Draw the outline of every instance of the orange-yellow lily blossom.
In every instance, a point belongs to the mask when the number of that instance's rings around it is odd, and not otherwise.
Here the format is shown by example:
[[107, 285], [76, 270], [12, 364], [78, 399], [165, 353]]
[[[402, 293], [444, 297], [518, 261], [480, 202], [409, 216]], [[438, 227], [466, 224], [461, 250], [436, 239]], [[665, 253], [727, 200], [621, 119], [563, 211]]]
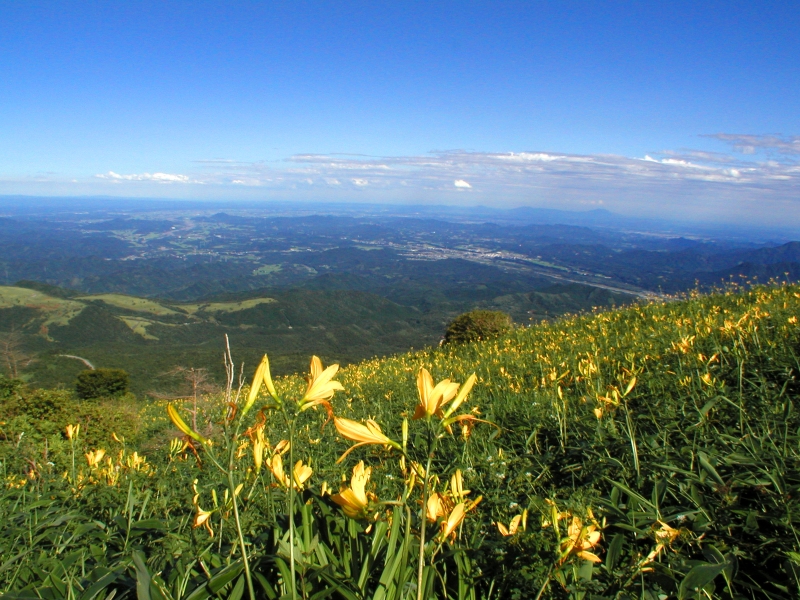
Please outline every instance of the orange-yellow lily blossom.
[[451, 416], [460, 406], [464, 401], [477, 380], [477, 376], [473, 373], [468, 378], [459, 391], [455, 399], [444, 414], [445, 419]]
[[519, 528], [520, 524], [523, 520], [523, 514], [519, 514], [512, 518], [507, 528], [503, 523], [499, 522], [496, 523], [499, 531], [504, 537], [511, 536], [515, 535]]
[[458, 384], [445, 379], [434, 386], [432, 377], [426, 368], [421, 368], [418, 374], [417, 381], [417, 385], [419, 397], [419, 403], [412, 418], [416, 420], [423, 418], [428, 418], [435, 414], [442, 417], [441, 406], [454, 398], [458, 389]]
[[206, 528], [209, 533], [210, 537], [215, 536], [210, 524], [210, 519], [212, 512], [202, 510], [198, 505], [197, 509], [197, 513], [192, 526], [196, 528], [202, 526], [206, 527]]
[[262, 425], [255, 428], [254, 433], [253, 447], [254, 469], [255, 473], [259, 474], [262, 464], [267, 442], [264, 437], [264, 426]]
[[68, 440], [72, 441], [77, 439], [79, 434], [80, 428], [80, 424], [72, 425], [68, 424], [66, 427], [66, 435]]
[[470, 494], [471, 490], [463, 488], [463, 478], [461, 470], [457, 469], [450, 481], [450, 492], [454, 499], [459, 500], [463, 500], [466, 496]]
[[97, 467], [102, 459], [105, 455], [105, 450], [102, 449], [98, 449], [91, 452], [85, 454], [87, 461], [88, 465], [92, 468]]
[[354, 519], [361, 519], [365, 518], [370, 498], [366, 491], [366, 485], [370, 478], [371, 474], [371, 468], [365, 467], [364, 462], [360, 461], [353, 469], [350, 487], [342, 490], [337, 494], [331, 496], [331, 499], [340, 506], [347, 517]]
[[243, 408], [243, 414], [246, 414], [252, 407], [260, 391], [262, 384], [266, 385], [269, 394], [277, 401], [279, 400], [271, 377], [269, 363], [266, 353], [261, 362], [257, 368], [247, 399]]
[[367, 445], [376, 445], [391, 446], [399, 450], [402, 448], [400, 444], [392, 440], [382, 433], [379, 425], [374, 421], [370, 419], [364, 424], [346, 418], [334, 417], [334, 424], [339, 434], [346, 439], [357, 443], [346, 451], [337, 461], [337, 463], [341, 462], [351, 451], [360, 446]]
[[167, 408], [167, 412], [170, 419], [181, 432], [204, 445], [209, 445], [210, 441], [191, 429], [182, 419], [172, 404], [168, 404]]
[[446, 514], [445, 503], [438, 493], [434, 492], [429, 496], [426, 507], [426, 517], [431, 523], [435, 523], [439, 517], [444, 517]]
[[579, 517], [573, 516], [571, 521], [567, 529], [567, 538], [563, 540], [561, 545], [562, 555], [561, 562], [564, 562], [570, 554], [575, 554], [580, 558], [594, 562], [601, 562], [601, 558], [589, 551], [597, 546], [600, 540], [601, 534], [597, 529], [596, 525], [592, 524], [585, 526]]
[[446, 519], [441, 525], [441, 530], [440, 534], [442, 542], [448, 538], [455, 538], [455, 531], [464, 519], [467, 513], [480, 503], [482, 496], [479, 496], [474, 502], [461, 502], [455, 505]]
[[[281, 486], [288, 488], [290, 484], [289, 478], [284, 471], [281, 454], [275, 454], [268, 462], [269, 468], [275, 478]], [[298, 460], [295, 465], [292, 474], [294, 482], [293, 484], [295, 489], [302, 490], [305, 482], [309, 479], [313, 472], [310, 466], [304, 465], [302, 460]]]
[[305, 410], [326, 402], [331, 399], [336, 391], [343, 391], [344, 387], [338, 382], [332, 380], [338, 371], [340, 365], [334, 364], [323, 370], [321, 361], [317, 356], [313, 356], [310, 365], [310, 374], [306, 391], [300, 402], [300, 406], [301, 410]]
[[655, 524], [653, 527], [655, 530], [655, 535], [657, 541], [662, 544], [664, 543], [671, 544], [675, 539], [681, 535], [681, 530], [673, 528], [667, 524], [661, 521], [655, 521], [661, 528], [655, 529]]

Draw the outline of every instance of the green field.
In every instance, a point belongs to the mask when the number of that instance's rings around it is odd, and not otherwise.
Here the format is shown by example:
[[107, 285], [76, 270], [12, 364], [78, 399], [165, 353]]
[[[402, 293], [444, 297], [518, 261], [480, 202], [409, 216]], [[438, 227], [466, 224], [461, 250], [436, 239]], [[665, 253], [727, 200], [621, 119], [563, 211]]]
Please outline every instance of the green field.
[[76, 301], [53, 297], [35, 290], [11, 286], [0, 286], [0, 309], [29, 308], [39, 311], [45, 316], [40, 325], [46, 326], [55, 325], [66, 325], [83, 310], [85, 305]]
[[185, 304], [180, 304], [180, 308], [191, 314], [195, 314], [199, 312], [210, 313], [230, 313], [249, 309], [264, 304], [275, 302], [273, 298], [255, 298], [236, 302], [218, 302]]
[[96, 294], [98, 295], [80, 296], [75, 300], [94, 301], [100, 301], [115, 307], [137, 312], [143, 312], [155, 316], [162, 316], [179, 314], [176, 311], [164, 305], [144, 298], [140, 298], [119, 294]]
[[[116, 400], [117, 411], [106, 401], [77, 403], [68, 392], [35, 390], [4, 383], [2, 464], [6, 483], [0, 503], [0, 588], [10, 597], [143, 597], [171, 598], [248, 597], [271, 598], [417, 598], [420, 589], [426, 598], [714, 598], [797, 598], [800, 578], [800, 420], [796, 407], [800, 345], [800, 287], [784, 285], [642, 305], [523, 328], [497, 340], [377, 358], [346, 367], [333, 378], [342, 384], [329, 405], [339, 423], [327, 423], [327, 408], [303, 409], [315, 397], [300, 376], [276, 378], [277, 402], [264, 387], [250, 409], [247, 384], [229, 405], [223, 395], [211, 394], [198, 398], [195, 432], [191, 430], [193, 401], [175, 401], [195, 451], [177, 441], [163, 401]], [[474, 371], [476, 385], [456, 411], [419, 418], [417, 376], [423, 366], [437, 383], [446, 377], [463, 384]], [[348, 489], [360, 460], [371, 469], [361, 505], [351, 503], [350, 518], [326, 490]], [[344, 439], [341, 418], [376, 424], [341, 464], [335, 460], [355, 443]], [[288, 491], [276, 455], [288, 466], [302, 459], [302, 489]], [[65, 425], [83, 425], [74, 447], [63, 435]], [[282, 455], [279, 439], [294, 440]], [[98, 447], [109, 457], [93, 463]], [[112, 430], [124, 436], [124, 444], [110, 438]], [[249, 383], [255, 363], [244, 373]]]

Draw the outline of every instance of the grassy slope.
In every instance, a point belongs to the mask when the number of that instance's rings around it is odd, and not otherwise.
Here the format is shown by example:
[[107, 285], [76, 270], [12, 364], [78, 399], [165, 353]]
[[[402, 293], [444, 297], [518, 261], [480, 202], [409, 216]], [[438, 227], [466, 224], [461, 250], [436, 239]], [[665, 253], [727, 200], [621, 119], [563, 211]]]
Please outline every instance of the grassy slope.
[[[800, 390], [796, 380], [800, 345], [800, 287], [788, 286], [645, 305], [591, 316], [575, 317], [518, 331], [502, 339], [455, 348], [425, 351], [374, 360], [344, 368], [339, 377], [347, 390], [333, 402], [337, 414], [357, 419], [374, 418], [397, 440], [403, 415], [410, 415], [416, 402], [415, 373], [425, 365], [437, 381], [447, 376], [461, 382], [474, 370], [480, 378], [466, 406], [502, 427], [500, 437], [488, 426], [478, 426], [466, 447], [451, 440], [443, 445], [441, 467], [455, 463], [465, 470], [468, 486], [484, 495], [484, 517], [507, 522], [520, 506], [541, 507], [542, 497], [557, 497], [563, 502], [607, 507], [606, 545], [616, 532], [641, 531], [637, 548], [625, 541], [625, 552], [650, 552], [654, 546], [652, 529], [661, 519], [682, 532], [674, 547], [682, 552], [662, 558], [672, 573], [686, 573], [688, 556], [704, 561], [700, 540], [739, 557], [742, 585], [771, 586], [768, 581], [785, 582], [786, 551], [796, 547], [800, 505], [793, 490], [800, 490], [800, 421], [791, 401]], [[332, 439], [312, 425], [308, 432], [319, 475], [337, 478], [343, 469], [332, 467], [333, 458], [348, 446], [340, 442], [313, 446], [317, 438]], [[381, 450], [355, 452], [350, 461], [369, 455], [380, 486], [390, 490], [392, 481], [380, 478], [388, 469]], [[280, 381], [279, 388], [301, 390], [303, 382], [296, 378]], [[615, 485], [638, 491], [639, 496], [613, 493]], [[635, 377], [635, 383], [628, 397], [620, 397]]]
[[[82, 365], [62, 354], [83, 356], [99, 366], [123, 368], [131, 372], [133, 389], [139, 393], [165, 386], [159, 375], [178, 365], [208, 368], [218, 381], [223, 381], [221, 353], [227, 333], [239, 358], [249, 365], [257, 361], [263, 352], [271, 353], [276, 374], [303, 370], [308, 354], [316, 352], [327, 360], [348, 363], [436, 344], [449, 319], [477, 305], [506, 310], [521, 323], [600, 305], [607, 306], [624, 299], [608, 292], [582, 286], [556, 286], [542, 291], [498, 296], [461, 288], [458, 300], [448, 291], [446, 301], [426, 310], [396, 302], [366, 290], [330, 289], [273, 290], [268, 293], [237, 295], [206, 302], [181, 303], [117, 294], [80, 295], [49, 286], [27, 283], [37, 289], [7, 286], [0, 288], [0, 330], [22, 332], [26, 349], [40, 356], [27, 372], [33, 384], [45, 387], [70, 386]], [[419, 294], [428, 298], [429, 290], [420, 288]]]
[[[518, 472], [512, 475], [524, 485], [515, 494], [571, 482], [595, 485], [611, 472], [615, 478], [637, 478], [625, 409], [627, 402], [640, 465], [647, 461], [691, 463], [692, 459], [680, 453], [687, 447], [696, 453], [698, 435], [724, 455], [727, 441], [717, 434], [730, 428], [739, 438], [772, 414], [800, 390], [796, 380], [800, 342], [800, 287], [785, 287], [698, 297], [679, 302], [655, 303], [591, 315], [571, 317], [522, 329], [498, 340], [447, 348], [435, 348], [370, 360], [342, 368], [337, 378], [347, 389], [332, 401], [337, 414], [355, 419], [374, 418], [387, 430], [398, 433], [403, 416], [412, 414], [417, 396], [415, 378], [420, 366], [428, 368], [436, 381], [446, 377], [462, 382], [474, 371], [479, 379], [465, 408], [479, 410], [482, 417], [501, 426], [502, 436], [489, 435], [495, 430], [479, 427], [470, 439], [467, 460], [482, 465], [502, 447]], [[276, 379], [279, 389], [301, 391], [305, 383], [300, 376]], [[476, 470], [483, 473], [480, 488], [500, 490], [494, 469]], [[614, 390], [623, 391], [635, 376], [636, 383], [626, 400], [612, 404]], [[328, 459], [347, 448], [343, 443], [327, 446]], [[152, 417], [166, 425], [166, 418], [154, 406]], [[535, 473], [536, 487], [525, 484], [527, 473]], [[319, 429], [308, 429], [310, 438], [319, 438]], [[598, 407], [605, 411], [599, 420], [593, 411]]]
[[[796, 378], [800, 343], [800, 286], [785, 286], [637, 306], [622, 310], [570, 318], [517, 331], [501, 339], [459, 347], [427, 350], [367, 361], [344, 368], [337, 377], [346, 387], [332, 402], [337, 415], [358, 419], [375, 418], [389, 436], [399, 440], [402, 417], [412, 413], [416, 400], [415, 374], [424, 365], [437, 381], [447, 376], [462, 382], [474, 370], [480, 379], [461, 411], [477, 410], [501, 429], [479, 424], [467, 442], [445, 437], [433, 467], [445, 479], [456, 467], [464, 471], [465, 486], [484, 497], [478, 511], [467, 520], [464, 533], [478, 532], [484, 542], [473, 554], [485, 573], [482, 585], [495, 576], [494, 597], [534, 597], [554, 556], [544, 541], [553, 529], [541, 529], [539, 516], [551, 514], [547, 499], [582, 516], [590, 506], [603, 523], [603, 536], [597, 549], [605, 563], [596, 567], [589, 588], [609, 598], [624, 590], [639, 598], [638, 584], [647, 584], [647, 594], [676, 596], [679, 583], [695, 565], [736, 560], [735, 590], [746, 597], [791, 598], [796, 590], [788, 553], [797, 550], [800, 524], [800, 420], [791, 401], [800, 391]], [[342, 465], [333, 462], [347, 448], [330, 425], [321, 430], [324, 412], [307, 411], [295, 445], [295, 458], [312, 459], [314, 473], [310, 486], [338, 481], [362, 457], [373, 469], [372, 483], [380, 498], [397, 495], [396, 457], [375, 446], [356, 449]], [[160, 402], [152, 402], [139, 416], [153, 461], [163, 454], [169, 425]], [[502, 539], [492, 522], [507, 522], [524, 507], [531, 511], [528, 532]], [[184, 479], [170, 479], [171, 500], [188, 493], [198, 472], [188, 462]], [[297, 376], [277, 379], [280, 393], [302, 392], [305, 383]], [[279, 420], [269, 413], [266, 434], [273, 443], [284, 435]], [[412, 424], [411, 451], [419, 461], [418, 424]], [[656, 535], [667, 523], [677, 534], [668, 544]], [[658, 560], [641, 573], [637, 565], [653, 551]], [[187, 500], [172, 516], [188, 518], [192, 510]], [[720, 576], [711, 598], [724, 598]], [[210, 420], [219, 423], [218, 410], [210, 411]], [[560, 588], [554, 584], [549, 591], [560, 598]]]

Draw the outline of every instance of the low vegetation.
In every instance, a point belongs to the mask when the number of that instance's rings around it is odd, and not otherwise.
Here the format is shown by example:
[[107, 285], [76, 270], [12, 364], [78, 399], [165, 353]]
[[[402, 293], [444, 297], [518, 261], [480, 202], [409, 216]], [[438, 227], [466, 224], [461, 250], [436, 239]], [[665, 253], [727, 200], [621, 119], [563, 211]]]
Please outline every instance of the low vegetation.
[[643, 305], [514, 330], [495, 339], [371, 360], [338, 370], [313, 359], [308, 377], [270, 378], [267, 362], [243, 375], [227, 354], [228, 390], [199, 400], [114, 401], [117, 412], [134, 406], [139, 414], [128, 431], [77, 410], [100, 402], [77, 402], [69, 392], [31, 389], [11, 380], [4, 383], [2, 465], [5, 484], [0, 502], [0, 586], [6, 597], [273, 598], [703, 598], [795, 598], [800, 580], [800, 418], [795, 407], [800, 339], [800, 286], [781, 285]]
[[445, 331], [444, 344], [460, 344], [490, 340], [507, 333], [512, 329], [513, 323], [509, 315], [500, 311], [474, 310], [459, 316], [450, 323]]

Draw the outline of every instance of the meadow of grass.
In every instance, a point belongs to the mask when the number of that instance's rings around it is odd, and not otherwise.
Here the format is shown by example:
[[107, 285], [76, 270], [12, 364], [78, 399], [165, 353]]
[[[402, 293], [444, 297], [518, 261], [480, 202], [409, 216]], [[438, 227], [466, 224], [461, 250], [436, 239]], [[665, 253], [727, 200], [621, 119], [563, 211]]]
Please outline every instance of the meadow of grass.
[[77, 300], [94, 301], [99, 301], [120, 308], [131, 311], [147, 313], [154, 316], [161, 316], [174, 315], [179, 314], [174, 310], [161, 304], [145, 298], [141, 298], [120, 294], [110, 294], [99, 294], [75, 297]]
[[42, 311], [46, 316], [42, 326], [59, 325], [65, 325], [85, 308], [85, 304], [62, 298], [53, 297], [36, 290], [11, 286], [0, 286], [0, 309], [20, 307], [29, 307]]
[[[278, 597], [325, 598], [796, 598], [800, 579], [800, 539], [794, 523], [800, 521], [800, 419], [795, 408], [800, 340], [800, 286], [784, 285], [751, 288], [574, 317], [517, 330], [497, 340], [399, 355], [348, 366], [334, 375], [344, 391], [327, 390], [318, 397], [300, 376], [276, 379], [274, 395], [266, 385], [257, 396], [247, 389], [256, 365], [232, 370], [232, 385], [224, 397], [202, 398], [197, 404], [173, 402], [187, 435], [180, 438], [161, 401], [142, 406], [134, 432], [101, 442], [89, 418], [70, 440], [62, 431], [77, 415], [61, 413], [51, 430], [39, 431], [35, 423], [3, 425], [2, 473], [6, 483], [0, 503], [0, 588], [7, 597], [143, 598]], [[455, 412], [422, 412], [418, 375], [424, 367], [437, 383], [447, 378], [464, 384], [475, 373], [475, 386]], [[349, 422], [371, 426], [355, 436]], [[337, 461], [357, 440], [365, 443]], [[320, 383], [321, 372], [312, 368], [311, 379]]]

